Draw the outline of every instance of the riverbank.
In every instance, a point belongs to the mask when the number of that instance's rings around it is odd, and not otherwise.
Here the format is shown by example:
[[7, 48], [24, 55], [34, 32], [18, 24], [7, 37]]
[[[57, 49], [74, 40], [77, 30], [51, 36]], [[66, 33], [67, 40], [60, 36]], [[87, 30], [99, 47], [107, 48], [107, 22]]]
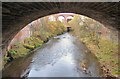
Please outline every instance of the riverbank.
[[[42, 29], [37, 29], [33, 31], [32, 29], [31, 33], [32, 33], [30, 37], [26, 37], [24, 40], [20, 41], [15, 41], [14, 43], [12, 42], [10, 46], [9, 44], [9, 49], [5, 48], [7, 49], [6, 53], [7, 51], [6, 55], [3, 56], [3, 61], [4, 59], [3, 65], [5, 65], [5, 64], [15, 60], [20, 57], [23, 57], [27, 55], [27, 53], [28, 55], [30, 51], [32, 51], [37, 48], [40, 47], [45, 43], [51, 38], [58, 35], [63, 34], [65, 31], [66, 33], [66, 28], [64, 24], [60, 22], [56, 21], [54, 22], [48, 22], [45, 24], [41, 26], [40, 26], [35, 26], [40, 28], [41, 27], [41, 28]], [[35, 29], [34, 27], [33, 29]]]
[[[48, 41], [54, 38], [52, 37], [50, 37], [49, 40], [47, 40], [46, 42], [41, 45], [41, 46], [36, 48], [29, 52], [25, 55], [21, 57], [19, 57], [15, 59], [11, 62], [5, 64], [3, 69], [2, 70], [3, 75], [1, 76], [6, 77], [20, 77], [22, 73], [24, 73], [26, 70], [26, 68], [27, 70], [32, 62], [32, 60], [34, 56], [35, 52], [36, 52], [41, 49], [44, 48], [45, 44], [46, 46], [46, 43], [50, 42]], [[65, 33], [67, 32], [63, 32], [60, 34], [58, 34], [54, 36], [55, 38], [55, 36], [60, 35]], [[10, 73], [11, 72], [13, 73]]]
[[113, 30], [108, 28], [96, 21], [90, 18], [86, 17], [85, 16], [83, 20], [82, 17], [78, 15], [78, 16], [76, 15], [73, 20], [69, 22], [69, 24], [72, 28], [74, 30], [70, 33], [73, 34], [79, 41], [83, 42], [83, 44], [87, 46], [87, 47], [98, 59], [101, 64], [101, 68], [103, 71], [105, 77], [110, 75], [111, 76], [118, 77], [120, 74], [120, 68], [118, 64], [119, 64], [118, 57], [118, 36], [117, 38], [118, 34], [117, 31]]
[[[104, 75], [102, 76], [105, 77], [118, 77], [117, 73], [118, 75], [118, 69], [117, 71], [118, 67], [118, 58], [115, 56], [119, 55], [117, 53], [118, 52], [116, 46], [117, 44], [114, 44], [108, 41], [102, 38], [101, 39], [99, 45], [99, 47], [89, 40], [90, 39], [86, 37], [82, 38], [78, 35], [77, 35], [72, 32], [71, 33], [72, 35], [76, 37], [77, 37], [77, 39], [85, 45], [87, 46], [87, 47], [91, 52], [92, 53], [96, 56], [100, 63], [101, 69], [102, 70]], [[117, 52], [115, 53], [113, 51], [113, 50]], [[114, 46], [114, 45], [115, 45], [115, 49]]]

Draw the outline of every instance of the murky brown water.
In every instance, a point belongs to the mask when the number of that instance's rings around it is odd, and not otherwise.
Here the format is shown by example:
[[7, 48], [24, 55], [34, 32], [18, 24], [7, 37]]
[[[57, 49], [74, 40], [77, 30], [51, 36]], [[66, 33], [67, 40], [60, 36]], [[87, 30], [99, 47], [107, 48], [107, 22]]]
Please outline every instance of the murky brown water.
[[[4, 71], [5, 76], [9, 75], [10, 76], [18, 76], [18, 75], [25, 76], [23, 75], [27, 73], [28, 78], [31, 77], [96, 77], [101, 76], [101, 70], [100, 72], [99, 62], [98, 64], [97, 60], [94, 55], [89, 52], [85, 52], [87, 49], [83, 44], [78, 41], [77, 40], [76, 38], [72, 36], [68, 33], [65, 33], [65, 34], [55, 37], [52, 39], [47, 43], [43, 45], [43, 47], [36, 51], [35, 54], [24, 58], [12, 63], [12, 65], [8, 66], [6, 69], [7, 73], [5, 72]], [[83, 61], [87, 62], [88, 69], [87, 70], [88, 73], [87, 74], [83, 72], [83, 67], [82, 69], [81, 64]], [[28, 65], [30, 66], [29, 67], [26, 72], [24, 71], [23, 71]], [[27, 66], [26, 66], [22, 63], [28, 63]], [[33, 62], [29, 65], [29, 60]], [[17, 72], [18, 72], [20, 73], [18, 74]], [[33, 58], [32, 60], [30, 59]], [[28, 62], [26, 62], [27, 60]], [[20, 66], [24, 66], [22, 67]], [[24, 69], [22, 70], [22, 68]], [[22, 74], [22, 75], [21, 74], [22, 71]], [[11, 73], [13, 74], [10, 74]]]

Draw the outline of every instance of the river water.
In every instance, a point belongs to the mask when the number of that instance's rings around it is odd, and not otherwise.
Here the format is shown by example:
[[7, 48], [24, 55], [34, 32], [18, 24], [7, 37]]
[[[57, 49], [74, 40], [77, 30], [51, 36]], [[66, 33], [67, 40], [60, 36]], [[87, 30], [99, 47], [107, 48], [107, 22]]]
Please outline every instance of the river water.
[[[34, 55], [32, 55], [32, 59], [30, 60], [31, 62], [29, 66], [28, 65], [26, 71], [22, 72], [21, 76], [25, 76], [25, 74], [28, 78], [35, 77], [97, 77], [101, 76], [101, 72], [100, 67], [98, 61], [94, 55], [90, 53], [90, 51], [79, 41], [73, 36], [68, 33], [64, 33], [66, 34], [60, 35], [55, 37], [50, 40], [34, 53]], [[80, 65], [84, 62], [86, 62], [87, 69], [86, 73], [84, 72], [82, 66]], [[20, 60], [15, 63], [16, 65], [17, 63], [18, 62], [22, 60]]]

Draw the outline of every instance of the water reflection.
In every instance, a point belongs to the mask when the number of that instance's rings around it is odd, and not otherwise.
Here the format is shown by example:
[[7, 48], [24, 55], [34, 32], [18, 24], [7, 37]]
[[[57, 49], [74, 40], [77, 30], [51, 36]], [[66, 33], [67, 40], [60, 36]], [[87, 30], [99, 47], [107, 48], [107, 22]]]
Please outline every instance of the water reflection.
[[79, 73], [77, 72], [75, 63], [73, 59], [72, 54], [67, 54], [66, 56], [62, 56], [58, 61], [47, 65], [39, 69], [38, 68], [36, 69], [37, 68], [32, 68], [31, 72], [30, 72], [28, 77], [61, 77], [59, 76], [66, 77], [74, 77], [79, 76]]
[[64, 62], [68, 63], [73, 64], [74, 61], [73, 56], [72, 54], [68, 53], [67, 56], [63, 56], [62, 59]]

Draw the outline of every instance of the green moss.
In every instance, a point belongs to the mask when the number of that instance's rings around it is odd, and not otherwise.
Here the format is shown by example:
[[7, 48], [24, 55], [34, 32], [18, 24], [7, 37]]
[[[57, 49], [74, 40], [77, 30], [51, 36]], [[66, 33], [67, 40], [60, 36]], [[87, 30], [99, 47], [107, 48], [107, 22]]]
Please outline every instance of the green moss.
[[17, 52], [14, 50], [10, 50], [7, 52], [13, 55], [15, 55]]

